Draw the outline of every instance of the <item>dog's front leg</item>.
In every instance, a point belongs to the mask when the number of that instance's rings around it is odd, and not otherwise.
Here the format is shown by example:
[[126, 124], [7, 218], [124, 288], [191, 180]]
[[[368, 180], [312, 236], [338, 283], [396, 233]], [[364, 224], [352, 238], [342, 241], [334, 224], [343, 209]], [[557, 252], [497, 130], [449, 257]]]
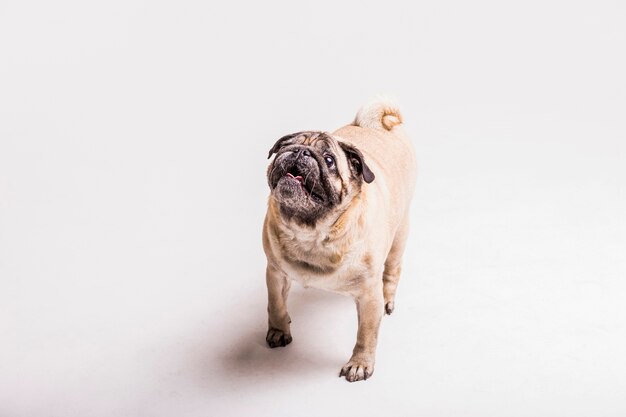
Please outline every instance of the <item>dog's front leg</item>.
[[290, 329], [291, 320], [287, 311], [287, 305], [286, 305], [288, 293], [290, 286], [290, 281], [284, 273], [268, 263], [266, 274], [266, 280], [268, 292], [268, 331], [266, 337], [266, 341], [271, 348], [288, 345], [292, 340]]
[[345, 376], [346, 380], [352, 382], [367, 379], [373, 374], [378, 333], [383, 311], [384, 301], [382, 287], [382, 280], [378, 280], [380, 282], [362, 293], [356, 298], [356, 302], [358, 315], [358, 326], [357, 341], [351, 358], [347, 364], [343, 367], [340, 373], [340, 377]]

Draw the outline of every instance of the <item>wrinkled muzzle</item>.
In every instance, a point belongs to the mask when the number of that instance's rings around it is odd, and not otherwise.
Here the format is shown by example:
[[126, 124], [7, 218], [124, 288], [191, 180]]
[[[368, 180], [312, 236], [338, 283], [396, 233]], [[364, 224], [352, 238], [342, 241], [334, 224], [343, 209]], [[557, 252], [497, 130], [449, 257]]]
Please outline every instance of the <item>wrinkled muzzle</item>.
[[326, 200], [326, 193], [322, 176], [324, 172], [320, 168], [320, 162], [312, 152], [304, 146], [292, 146], [277, 155], [271, 168], [268, 174], [268, 181], [272, 191], [281, 203], [303, 206], [307, 204], [323, 204]]

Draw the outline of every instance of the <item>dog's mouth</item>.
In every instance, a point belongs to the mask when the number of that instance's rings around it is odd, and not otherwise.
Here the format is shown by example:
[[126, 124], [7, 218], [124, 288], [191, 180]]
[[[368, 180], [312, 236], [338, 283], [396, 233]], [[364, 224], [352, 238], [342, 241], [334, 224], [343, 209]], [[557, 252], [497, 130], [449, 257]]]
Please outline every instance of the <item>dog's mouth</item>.
[[304, 185], [305, 180], [303, 176], [303, 173], [295, 166], [294, 165], [285, 175], [286, 177], [297, 181], [302, 185]]
[[318, 182], [311, 178], [311, 176], [304, 172], [294, 165], [286, 173], [283, 178], [287, 181], [296, 185], [300, 187], [303, 192], [307, 195], [314, 201], [318, 203], [323, 203], [324, 199], [319, 190], [319, 186]]

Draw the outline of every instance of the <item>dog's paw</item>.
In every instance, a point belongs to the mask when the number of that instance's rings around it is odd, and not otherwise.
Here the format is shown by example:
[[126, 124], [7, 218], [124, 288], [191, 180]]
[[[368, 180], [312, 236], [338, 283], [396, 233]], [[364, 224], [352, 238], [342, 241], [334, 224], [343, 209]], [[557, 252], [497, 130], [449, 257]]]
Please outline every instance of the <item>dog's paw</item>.
[[285, 346], [292, 342], [292, 337], [290, 334], [286, 334], [282, 331], [274, 328], [270, 328], [267, 333], [266, 337], [266, 341], [270, 348]]
[[365, 380], [372, 376], [374, 369], [374, 364], [373, 360], [369, 360], [361, 358], [351, 358], [351, 360], [342, 368], [340, 372], [339, 377], [345, 377], [346, 380], [350, 382]]
[[393, 313], [394, 309], [395, 306], [394, 301], [390, 301], [385, 304], [385, 312], [387, 315], [391, 315]]

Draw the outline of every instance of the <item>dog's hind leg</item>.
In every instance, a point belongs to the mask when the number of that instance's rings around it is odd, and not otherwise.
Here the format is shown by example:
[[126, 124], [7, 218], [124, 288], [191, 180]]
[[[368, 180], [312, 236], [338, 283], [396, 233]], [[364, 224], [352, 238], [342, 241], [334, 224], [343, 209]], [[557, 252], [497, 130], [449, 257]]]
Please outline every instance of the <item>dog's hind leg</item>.
[[400, 277], [402, 260], [409, 228], [409, 216], [407, 214], [397, 230], [393, 243], [385, 262], [385, 266], [383, 274], [383, 289], [385, 308], [385, 313], [389, 315], [393, 312], [395, 305], [395, 295]]

